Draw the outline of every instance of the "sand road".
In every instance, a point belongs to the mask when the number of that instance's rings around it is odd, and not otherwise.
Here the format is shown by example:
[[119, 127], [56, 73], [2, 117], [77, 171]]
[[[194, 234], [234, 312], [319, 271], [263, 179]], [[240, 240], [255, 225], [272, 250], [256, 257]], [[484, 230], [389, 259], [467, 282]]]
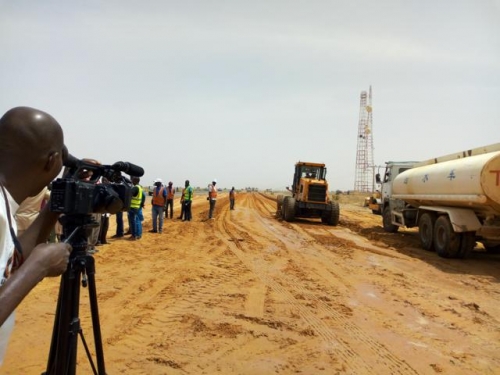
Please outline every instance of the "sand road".
[[[218, 200], [215, 220], [207, 220], [208, 204], [204, 196], [196, 197], [193, 207], [193, 221], [166, 220], [163, 234], [147, 233], [151, 226], [150, 205], [145, 211], [144, 236], [140, 241], [112, 240], [96, 254], [96, 284], [107, 374], [469, 374], [500, 374], [500, 255], [476, 251], [466, 260], [444, 259], [420, 249], [416, 232], [411, 230], [388, 234], [381, 229], [380, 219], [358, 203], [341, 203], [340, 224], [336, 227], [325, 226], [318, 220], [298, 220], [291, 224], [277, 219], [274, 197], [255, 193], [242, 193], [237, 196], [236, 209], [231, 211], [225, 194]], [[17, 311], [17, 323], [7, 354], [6, 362], [0, 370], [1, 374], [40, 374], [46, 368], [59, 283], [59, 278], [44, 280], [25, 300]], [[80, 308], [81, 326], [95, 359], [87, 289], [82, 288]], [[89, 362], [79, 340], [77, 374], [92, 374]]]

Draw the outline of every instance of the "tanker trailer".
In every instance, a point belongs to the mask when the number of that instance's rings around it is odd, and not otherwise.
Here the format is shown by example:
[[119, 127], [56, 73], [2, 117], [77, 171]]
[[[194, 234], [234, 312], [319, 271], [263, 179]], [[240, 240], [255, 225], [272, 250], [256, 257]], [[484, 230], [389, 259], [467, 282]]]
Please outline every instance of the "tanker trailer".
[[414, 163], [412, 167], [393, 177], [388, 186], [383, 186], [383, 228], [389, 232], [395, 232], [400, 227], [418, 227], [422, 247], [427, 250], [436, 250], [439, 256], [450, 258], [461, 258], [474, 248], [476, 241], [481, 241], [487, 250], [500, 250], [500, 151], [488, 152], [492, 149], [500, 149], [500, 144], [488, 146], [484, 154], [473, 152], [448, 156], [419, 163]]

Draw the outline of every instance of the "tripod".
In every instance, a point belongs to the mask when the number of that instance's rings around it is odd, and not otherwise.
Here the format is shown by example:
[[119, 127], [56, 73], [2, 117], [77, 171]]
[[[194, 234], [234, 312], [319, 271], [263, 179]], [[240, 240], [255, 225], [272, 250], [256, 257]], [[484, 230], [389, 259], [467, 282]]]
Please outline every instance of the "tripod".
[[[61, 277], [59, 293], [57, 304], [51, 344], [46, 372], [41, 375], [76, 375], [77, 343], [78, 334], [80, 336], [94, 374], [105, 375], [105, 367], [99, 319], [95, 279], [95, 265], [94, 258], [87, 253], [88, 237], [92, 228], [98, 225], [90, 215], [67, 215], [60, 218], [63, 225], [63, 238], [73, 246], [67, 269]], [[79, 315], [80, 285], [88, 287], [97, 365], [97, 370], [81, 328]]]

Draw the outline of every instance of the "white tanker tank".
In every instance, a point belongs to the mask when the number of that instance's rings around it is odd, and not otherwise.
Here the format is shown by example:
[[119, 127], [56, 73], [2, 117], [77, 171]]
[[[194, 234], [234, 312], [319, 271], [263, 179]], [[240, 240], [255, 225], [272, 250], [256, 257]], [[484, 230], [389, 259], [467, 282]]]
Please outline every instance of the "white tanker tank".
[[410, 169], [397, 176], [393, 182], [393, 198], [403, 199], [414, 206], [418, 207], [422, 205], [444, 205], [449, 206], [471, 208], [485, 216], [500, 214], [500, 152], [496, 152], [474, 156], [468, 158], [449, 161]]
[[[482, 242], [487, 250], [500, 250], [500, 144], [496, 144], [458, 154], [454, 154], [411, 165], [393, 162], [387, 163], [386, 176], [382, 189], [382, 210], [384, 229], [393, 233], [400, 227], [413, 227], [418, 226], [422, 247], [428, 250], [436, 250], [441, 257], [463, 257], [474, 248], [476, 241]], [[407, 168], [401, 168], [404, 164]]]

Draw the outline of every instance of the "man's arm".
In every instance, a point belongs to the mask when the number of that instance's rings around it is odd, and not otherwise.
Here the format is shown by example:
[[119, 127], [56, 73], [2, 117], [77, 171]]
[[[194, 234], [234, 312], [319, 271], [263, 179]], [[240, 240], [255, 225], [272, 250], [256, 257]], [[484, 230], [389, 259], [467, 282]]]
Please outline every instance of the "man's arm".
[[0, 288], [0, 324], [1, 326], [28, 293], [46, 276], [55, 276], [59, 275], [65, 271], [68, 264], [71, 247], [69, 244], [61, 243], [55, 244], [40, 244], [31, 251], [29, 256], [19, 269], [14, 272]]
[[61, 214], [50, 211], [50, 200], [41, 211], [35, 220], [20, 237], [19, 241], [21, 244], [24, 259], [28, 258], [33, 248], [38, 244], [46, 242], [60, 215]]

